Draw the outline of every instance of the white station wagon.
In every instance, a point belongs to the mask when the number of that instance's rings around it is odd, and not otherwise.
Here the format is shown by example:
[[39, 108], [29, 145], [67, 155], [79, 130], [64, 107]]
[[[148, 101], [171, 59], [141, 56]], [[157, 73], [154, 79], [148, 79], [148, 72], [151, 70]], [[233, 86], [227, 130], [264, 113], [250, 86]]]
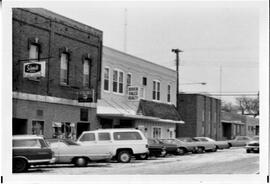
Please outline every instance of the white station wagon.
[[135, 156], [136, 158], [147, 159], [149, 152], [148, 147], [147, 140], [141, 131], [135, 129], [131, 129], [122, 128], [118, 129], [101, 129], [90, 131], [84, 131], [80, 136], [76, 142], [82, 145], [97, 145], [96, 147], [101, 150], [107, 150], [109, 149], [113, 156], [113, 158], [118, 160], [118, 162], [126, 163], [130, 162], [132, 156]]

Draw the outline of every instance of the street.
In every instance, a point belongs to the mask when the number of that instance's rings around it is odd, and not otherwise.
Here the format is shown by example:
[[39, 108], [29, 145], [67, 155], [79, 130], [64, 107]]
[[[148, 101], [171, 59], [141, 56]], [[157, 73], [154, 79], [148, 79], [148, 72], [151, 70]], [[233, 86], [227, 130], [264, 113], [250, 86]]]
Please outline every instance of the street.
[[259, 154], [255, 153], [251, 153], [247, 154], [244, 148], [234, 148], [219, 150], [216, 152], [209, 152], [201, 154], [189, 154], [182, 156], [178, 156], [170, 155], [164, 158], [158, 158], [152, 157], [147, 160], [131, 160], [131, 163], [126, 164], [113, 162], [109, 163], [90, 163], [87, 167], [79, 168], [72, 165], [59, 165], [41, 166], [33, 167], [29, 169], [28, 173], [20, 173], [23, 174], [56, 174], [79, 175], [100, 174], [104, 175], [109, 174], [254, 174], [259, 173]]

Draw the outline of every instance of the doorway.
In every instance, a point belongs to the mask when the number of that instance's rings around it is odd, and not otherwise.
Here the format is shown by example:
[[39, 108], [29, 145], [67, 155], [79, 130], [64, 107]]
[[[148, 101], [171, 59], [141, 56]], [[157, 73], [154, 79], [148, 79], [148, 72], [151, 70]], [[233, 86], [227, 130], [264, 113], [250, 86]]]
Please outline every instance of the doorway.
[[27, 119], [25, 119], [13, 118], [12, 121], [12, 135], [16, 135], [27, 134]]
[[231, 124], [227, 123], [223, 123], [222, 126], [222, 131], [223, 135], [222, 133], [223, 137], [225, 137], [227, 139], [231, 139], [232, 135], [232, 130], [231, 132], [232, 128]]
[[100, 119], [101, 127], [104, 129], [109, 128], [113, 128], [113, 119], [102, 118]]
[[76, 130], [77, 133], [76, 138], [78, 138], [81, 134], [83, 131], [87, 131], [90, 130], [90, 123], [77, 123], [77, 132]]

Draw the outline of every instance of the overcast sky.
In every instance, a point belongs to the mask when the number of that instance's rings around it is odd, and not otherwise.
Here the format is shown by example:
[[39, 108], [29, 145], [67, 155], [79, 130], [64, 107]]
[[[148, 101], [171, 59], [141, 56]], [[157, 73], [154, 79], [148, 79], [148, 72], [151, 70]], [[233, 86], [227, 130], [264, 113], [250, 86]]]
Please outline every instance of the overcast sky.
[[[83, 3], [71, 4], [68, 3], [50, 6], [48, 4], [47, 8], [52, 11], [99, 29], [103, 31], [104, 39], [104, 45], [123, 51], [124, 49], [124, 35], [125, 7], [127, 10], [126, 16], [127, 20], [127, 53], [131, 54], [164, 66], [175, 69], [175, 54], [171, 52], [171, 48], [178, 48], [184, 51], [180, 56], [181, 63], [180, 70], [180, 91], [189, 92], [198, 92], [219, 93], [221, 89], [222, 93], [230, 92], [237, 93], [256, 93], [259, 89], [259, 62], [258, 58], [259, 54], [259, 11], [255, 4], [249, 4], [246, 2], [239, 3], [203, 2], [194, 2], [190, 3], [182, 2], [158, 2], [120, 3], [112, 2], [100, 3], [87, 2]], [[205, 86], [190, 83], [207, 82]], [[233, 102], [232, 98], [221, 97], [222, 98]]]

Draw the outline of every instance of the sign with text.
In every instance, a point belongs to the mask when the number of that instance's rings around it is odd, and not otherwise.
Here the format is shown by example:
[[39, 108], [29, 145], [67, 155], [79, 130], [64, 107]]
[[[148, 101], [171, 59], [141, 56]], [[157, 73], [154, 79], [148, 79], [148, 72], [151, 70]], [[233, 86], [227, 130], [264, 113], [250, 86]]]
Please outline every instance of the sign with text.
[[41, 61], [39, 62], [32, 62], [24, 63], [23, 70], [23, 77], [26, 78], [34, 78], [45, 77], [45, 69], [46, 63], [45, 61]]
[[83, 91], [79, 91], [78, 96], [78, 102], [94, 102], [94, 90], [81, 90]]
[[133, 101], [139, 100], [140, 98], [139, 97], [140, 91], [140, 87], [136, 86], [129, 86], [128, 89], [128, 100]]

